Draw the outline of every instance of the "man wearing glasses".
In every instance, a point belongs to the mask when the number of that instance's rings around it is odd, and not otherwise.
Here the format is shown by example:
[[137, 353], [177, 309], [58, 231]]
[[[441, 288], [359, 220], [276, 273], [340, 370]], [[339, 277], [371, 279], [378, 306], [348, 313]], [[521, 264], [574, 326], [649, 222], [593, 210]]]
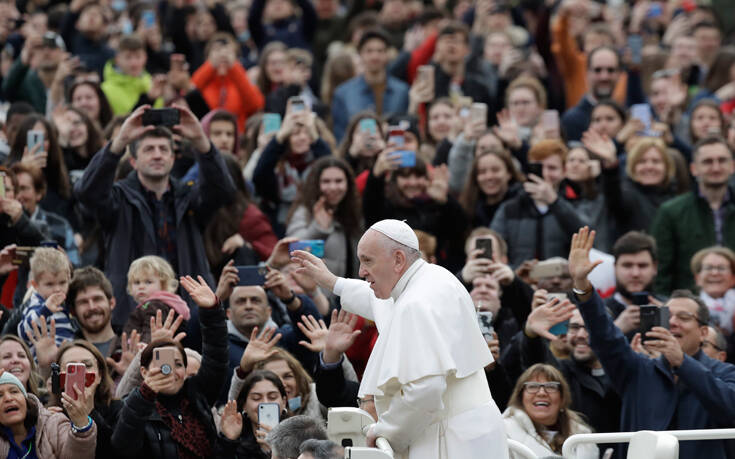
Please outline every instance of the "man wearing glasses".
[[601, 46], [590, 52], [587, 62], [587, 71], [586, 76], [588, 91], [577, 105], [567, 110], [561, 118], [561, 123], [568, 141], [580, 140], [584, 132], [588, 128], [592, 111], [597, 102], [604, 99], [609, 99], [612, 95], [620, 73], [620, 57], [613, 47]]
[[727, 359], [727, 341], [722, 332], [711, 326], [708, 326], [707, 334], [705, 338], [702, 342], [702, 351], [711, 358], [725, 363]]
[[[613, 386], [622, 398], [620, 431], [654, 430], [679, 430], [732, 427], [735, 416], [735, 366], [709, 358], [701, 349], [708, 332], [709, 311], [704, 303], [690, 292], [679, 290], [673, 292], [667, 304], [670, 312], [669, 329], [654, 326], [646, 335], [647, 340], [642, 346], [649, 352], [656, 352], [661, 355], [654, 359], [634, 351], [620, 331], [614, 325], [599, 296], [588, 279], [588, 275], [601, 261], [590, 262], [589, 253], [594, 241], [595, 232], [585, 227], [573, 236], [569, 259], [569, 269], [573, 279], [575, 298], [590, 336], [590, 344], [612, 382]], [[680, 459], [695, 458], [726, 459], [726, 449], [724, 441], [688, 441], [680, 443]]]

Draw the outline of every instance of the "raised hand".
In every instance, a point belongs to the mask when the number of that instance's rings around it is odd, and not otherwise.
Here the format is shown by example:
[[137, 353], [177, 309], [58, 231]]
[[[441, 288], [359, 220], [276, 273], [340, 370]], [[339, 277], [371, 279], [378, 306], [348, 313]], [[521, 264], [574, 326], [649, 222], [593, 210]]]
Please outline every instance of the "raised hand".
[[613, 323], [620, 329], [623, 334], [626, 334], [633, 330], [637, 329], [640, 325], [640, 307], [636, 305], [629, 305], [626, 309], [621, 312]]
[[493, 131], [505, 144], [514, 149], [520, 148], [522, 142], [519, 136], [519, 127], [516, 121], [511, 117], [510, 112], [506, 109], [504, 109], [497, 113], [498, 126], [493, 127]]
[[330, 325], [328, 332], [323, 355], [323, 359], [325, 363], [335, 363], [339, 361], [342, 354], [350, 348], [361, 333], [361, 330], [354, 330], [358, 317], [343, 310], [338, 313], [335, 309], [332, 313]]
[[243, 426], [243, 419], [242, 414], [237, 411], [237, 402], [234, 400], [229, 400], [225, 405], [220, 424], [220, 429], [223, 435], [230, 440], [234, 441], [238, 440], [241, 434]]
[[582, 140], [585, 147], [593, 154], [603, 161], [606, 166], [617, 163], [616, 150], [614, 142], [605, 134], [600, 134], [593, 130], [588, 130], [583, 133]]
[[31, 167], [42, 169], [46, 167], [48, 158], [48, 154], [45, 150], [44, 143], [38, 143], [29, 150], [27, 146], [25, 147], [22, 155], [21, 162], [22, 163]]
[[297, 272], [307, 274], [315, 280], [319, 286], [332, 291], [336, 282], [337, 278], [335, 275], [330, 272], [323, 260], [306, 251], [298, 250], [291, 253], [292, 257], [291, 260], [300, 266], [297, 270]]
[[165, 322], [162, 321], [162, 311], [158, 310], [155, 317], [151, 317], [150, 321], [151, 341], [162, 340], [160, 339], [173, 340], [179, 342], [186, 336], [186, 332], [182, 332], [177, 335], [174, 335], [181, 325], [184, 319], [183, 316], [176, 317], [176, 312], [172, 309], [170, 309], [167, 315]]
[[293, 242], [297, 242], [299, 238], [291, 237], [287, 237], [278, 241], [266, 263], [269, 266], [276, 269], [280, 269], [288, 264], [291, 260], [291, 255], [289, 252], [289, 244]]
[[316, 320], [312, 315], [306, 316], [302, 315], [301, 317], [302, 321], [297, 323], [297, 325], [302, 332], [310, 341], [299, 341], [299, 344], [313, 352], [320, 352], [324, 350], [328, 334], [328, 329], [323, 319]]
[[461, 271], [461, 275], [464, 282], [470, 285], [474, 279], [490, 272], [493, 261], [486, 258], [479, 257], [485, 250], [476, 248], [470, 251], [465, 265]]
[[80, 388], [78, 385], [74, 385], [74, 390], [76, 394], [76, 399], [63, 391], [61, 395], [61, 403], [73, 425], [79, 427], [83, 427], [87, 425], [88, 419], [87, 419], [93, 408], [94, 403], [88, 403], [88, 398], [92, 396], [87, 393], [84, 387]]
[[602, 260], [590, 261], [589, 254], [594, 242], [596, 232], [594, 230], [590, 231], [589, 227], [585, 226], [573, 235], [571, 245], [569, 256], [569, 271], [575, 287], [580, 290], [588, 291], [592, 289], [591, 284], [587, 278], [590, 272], [597, 266], [602, 263]]
[[157, 394], [163, 390], [172, 386], [175, 380], [174, 372], [164, 375], [159, 367], [154, 367], [147, 371], [143, 379], [143, 381], [151, 390]]
[[636, 333], [631, 341], [630, 345], [633, 351], [640, 354], [644, 355], [652, 359], [657, 359], [661, 354], [660, 352], [647, 349], [642, 345], [641, 335], [640, 333]]
[[194, 280], [191, 276], [180, 277], [180, 282], [182, 286], [189, 294], [198, 306], [202, 308], [212, 308], [216, 306], [218, 302], [217, 298], [202, 276], [197, 276], [198, 282]]
[[678, 339], [668, 329], [661, 327], [654, 327], [646, 333], [647, 341], [643, 343], [643, 347], [650, 352], [657, 352], [664, 356], [671, 366], [676, 368], [682, 365], [684, 358], [684, 353]]
[[26, 335], [29, 341], [36, 351], [36, 358], [41, 368], [49, 368], [51, 364], [56, 361], [58, 350], [55, 340], [56, 333], [55, 324], [55, 319], [51, 318], [48, 329], [45, 316], [39, 316], [38, 321], [32, 321], [31, 326], [32, 330], [26, 330]]
[[[269, 268], [265, 278], [264, 288], [273, 292], [277, 297], [283, 301], [289, 299], [294, 294], [286, 283], [286, 279], [280, 271], [275, 269]], [[290, 304], [286, 306], [291, 306]]]
[[533, 337], [540, 336], [553, 341], [557, 337], [548, 331], [555, 325], [568, 320], [572, 317], [576, 306], [568, 300], [561, 301], [557, 298], [553, 298], [550, 302], [534, 309], [528, 317], [525, 327], [525, 332], [528, 336]]
[[262, 336], [258, 336], [258, 327], [254, 327], [249, 341], [241, 358], [240, 367], [243, 372], [248, 373], [252, 371], [255, 364], [270, 357], [276, 353], [275, 346], [282, 337], [281, 333], [275, 333], [276, 329], [272, 327], [267, 327], [263, 332]]
[[119, 375], [123, 375], [129, 366], [138, 351], [138, 345], [140, 342], [140, 336], [137, 330], [133, 330], [130, 335], [130, 339], [128, 340], [127, 332], [123, 332], [121, 338], [121, 353], [120, 360], [116, 361], [109, 357], [106, 359], [108, 366], [112, 369]]
[[223, 269], [220, 276], [216, 290], [216, 296], [222, 301], [228, 300], [231, 295], [234, 288], [239, 281], [239, 278], [237, 269], [234, 265], [234, 261], [230, 259]]
[[319, 227], [325, 230], [329, 230], [332, 226], [333, 220], [334, 220], [333, 209], [326, 207], [326, 198], [323, 196], [321, 196], [314, 205], [312, 209], [312, 215], [314, 219]]
[[426, 191], [429, 196], [439, 203], [446, 203], [449, 187], [449, 171], [447, 165], [446, 164], [435, 167], [431, 173], [431, 181]]
[[178, 109], [180, 114], [180, 123], [172, 128], [172, 131], [191, 141], [192, 144], [199, 153], [204, 154], [209, 152], [211, 144], [209, 139], [205, 133], [197, 117], [186, 107], [182, 105], [174, 104], [171, 107]]

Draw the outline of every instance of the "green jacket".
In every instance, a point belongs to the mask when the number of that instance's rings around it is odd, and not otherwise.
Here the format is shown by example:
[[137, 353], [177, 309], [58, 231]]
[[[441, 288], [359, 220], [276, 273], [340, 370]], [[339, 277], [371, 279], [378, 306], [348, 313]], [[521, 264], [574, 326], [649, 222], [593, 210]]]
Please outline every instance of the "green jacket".
[[107, 98], [115, 115], [125, 115], [131, 112], [135, 107], [141, 95], [146, 94], [151, 87], [152, 79], [149, 73], [145, 72], [139, 77], [134, 77], [122, 73], [115, 67], [113, 59], [106, 63], [103, 72], [103, 80], [101, 87]]
[[[685, 288], [694, 291], [695, 287], [693, 275], [690, 268], [690, 260], [698, 250], [716, 245], [713, 213], [707, 201], [695, 190], [667, 201], [659, 207], [651, 226], [651, 234], [657, 241], [659, 262], [657, 275], [654, 285], [655, 292], [667, 296], [675, 289]], [[730, 198], [724, 205], [723, 228], [723, 246], [735, 247], [735, 203], [733, 199], [735, 190], [730, 189]]]
[[45, 114], [47, 101], [47, 90], [40, 78], [35, 70], [31, 70], [29, 66], [23, 64], [19, 57], [12, 65], [7, 75], [2, 82], [2, 92], [7, 100], [11, 102], [20, 101], [25, 101], [31, 104], [38, 113]]

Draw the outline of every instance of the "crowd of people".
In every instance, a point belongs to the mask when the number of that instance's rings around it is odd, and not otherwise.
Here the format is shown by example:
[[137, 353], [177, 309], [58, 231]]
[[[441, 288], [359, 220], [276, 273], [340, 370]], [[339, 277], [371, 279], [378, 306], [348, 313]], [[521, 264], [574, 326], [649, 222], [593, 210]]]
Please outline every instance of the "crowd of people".
[[[735, 12], [730, 0], [0, 0], [0, 454], [10, 458], [179, 457], [340, 458], [342, 446], [327, 440], [328, 407], [360, 407], [378, 419], [372, 394], [357, 396], [378, 333], [375, 322], [341, 310], [340, 296], [322, 286], [291, 255], [294, 247], [310, 247], [336, 277], [363, 278], [367, 259], [357, 254], [362, 232], [383, 219], [403, 220], [415, 230], [423, 261], [448, 269], [469, 293], [494, 362], [484, 368], [492, 398], [501, 410], [508, 438], [524, 443], [541, 457], [561, 454], [562, 443], [574, 433], [735, 427]], [[680, 458], [735, 458], [735, 442], [685, 441], [680, 446]], [[599, 458], [610, 445], [577, 446], [574, 457]], [[666, 306], [651, 330], [648, 306]], [[401, 452], [411, 440], [382, 432]], [[277, 424], [263, 421], [262, 407], [273, 407]]]

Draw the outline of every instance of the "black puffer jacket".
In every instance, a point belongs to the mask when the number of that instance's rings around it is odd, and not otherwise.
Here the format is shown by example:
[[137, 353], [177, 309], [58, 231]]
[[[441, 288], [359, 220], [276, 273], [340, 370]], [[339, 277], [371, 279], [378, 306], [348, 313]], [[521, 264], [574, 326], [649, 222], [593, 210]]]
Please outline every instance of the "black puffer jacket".
[[[226, 380], [228, 363], [227, 336], [224, 311], [220, 304], [213, 308], [200, 308], [200, 322], [203, 340], [202, 345], [202, 361], [200, 370], [196, 375], [187, 379], [176, 397], [180, 399], [186, 398], [204, 427], [214, 449], [217, 432], [211, 409], [216, 402], [221, 389]], [[126, 398], [112, 437], [112, 443], [122, 457], [173, 459], [178, 459], [177, 445], [171, 435], [171, 431], [157, 411], [155, 404], [143, 397], [138, 387]]]

